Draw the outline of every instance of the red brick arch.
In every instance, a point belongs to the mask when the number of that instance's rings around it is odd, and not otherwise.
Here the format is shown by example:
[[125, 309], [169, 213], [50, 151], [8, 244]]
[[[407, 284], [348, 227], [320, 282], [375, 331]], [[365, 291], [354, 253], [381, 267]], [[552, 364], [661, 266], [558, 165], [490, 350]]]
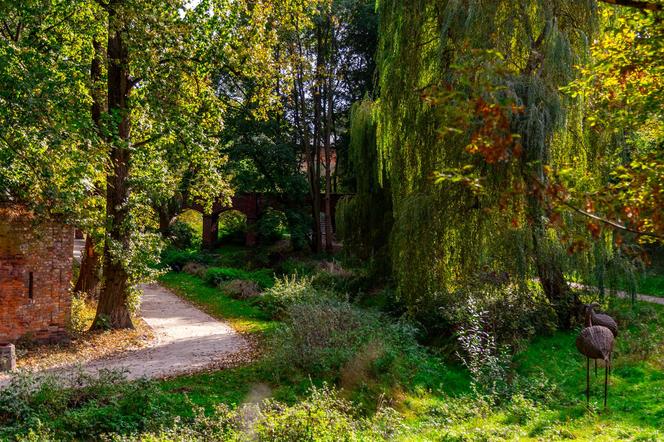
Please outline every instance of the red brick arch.
[[[202, 243], [204, 248], [213, 248], [218, 239], [218, 222], [220, 214], [229, 210], [236, 210], [242, 213], [247, 217], [247, 226], [252, 226], [268, 208], [283, 209], [285, 206], [283, 198], [271, 194], [257, 193], [243, 193], [232, 196], [230, 205], [220, 200], [216, 201], [213, 205], [211, 210], [208, 214], [202, 205], [194, 203], [187, 207], [203, 214], [203, 226]], [[257, 241], [255, 229], [249, 228], [245, 237], [246, 245], [251, 246], [255, 245]], [[345, 194], [332, 194], [332, 216], [334, 221], [336, 206], [338, 202]], [[311, 198], [306, 198], [305, 203], [311, 204]], [[321, 204], [321, 212], [324, 212], [324, 204]]]

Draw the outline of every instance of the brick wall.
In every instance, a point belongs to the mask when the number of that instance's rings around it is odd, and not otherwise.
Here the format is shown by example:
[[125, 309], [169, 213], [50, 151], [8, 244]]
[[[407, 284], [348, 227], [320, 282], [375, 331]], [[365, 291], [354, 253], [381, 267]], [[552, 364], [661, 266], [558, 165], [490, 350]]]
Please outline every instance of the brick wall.
[[74, 230], [70, 227], [56, 222], [43, 222], [37, 223], [30, 213], [20, 209], [0, 206], [0, 344], [14, 342], [21, 338], [47, 343], [59, 341], [66, 337], [66, 327], [69, 317], [71, 305], [70, 284], [72, 270]]

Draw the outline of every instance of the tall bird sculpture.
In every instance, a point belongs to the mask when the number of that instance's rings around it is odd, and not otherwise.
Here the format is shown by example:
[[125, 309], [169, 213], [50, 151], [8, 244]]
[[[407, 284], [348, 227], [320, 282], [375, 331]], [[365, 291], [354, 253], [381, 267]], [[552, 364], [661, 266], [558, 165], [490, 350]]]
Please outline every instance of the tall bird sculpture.
[[617, 323], [614, 318], [606, 314], [597, 313], [593, 310], [601, 305], [596, 303], [592, 303], [585, 306], [585, 323], [586, 327], [597, 325], [603, 326], [609, 328], [615, 339], [618, 335], [618, 327]]
[[[618, 334], [618, 326], [616, 321], [610, 315], [595, 312], [594, 309], [601, 305], [594, 303], [585, 305], [585, 326], [588, 327], [597, 325], [598, 326], [603, 326], [609, 329], [613, 335], [614, 338], [617, 338]], [[595, 359], [595, 375], [597, 375], [597, 362]], [[609, 365], [609, 370], [611, 369], [611, 365]]]
[[589, 405], [590, 385], [590, 359], [601, 359], [605, 361], [604, 400], [604, 409], [607, 405], [608, 385], [608, 374], [614, 342], [614, 337], [610, 329], [606, 327], [597, 325], [593, 325], [582, 330], [576, 340], [576, 346], [580, 353], [587, 357], [587, 368], [586, 391], [587, 402]]

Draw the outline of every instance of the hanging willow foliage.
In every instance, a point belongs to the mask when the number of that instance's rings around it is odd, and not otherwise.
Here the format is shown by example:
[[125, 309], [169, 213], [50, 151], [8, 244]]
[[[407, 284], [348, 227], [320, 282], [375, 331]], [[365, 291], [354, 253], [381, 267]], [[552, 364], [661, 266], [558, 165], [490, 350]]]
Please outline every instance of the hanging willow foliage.
[[[415, 314], [451, 302], [451, 294], [470, 277], [483, 270], [510, 274], [513, 282], [524, 284], [539, 276], [546, 296], [558, 312], [560, 326], [568, 327], [575, 300], [562, 276], [572, 273], [600, 275], [610, 259], [611, 241], [597, 241], [593, 250], [568, 257], [564, 240], [551, 225], [546, 196], [530, 190], [534, 183], [546, 183], [546, 171], [573, 163], [578, 171], [593, 172], [592, 160], [580, 153], [578, 134], [583, 132], [580, 103], [564, 97], [559, 89], [575, 77], [574, 65], [585, 61], [589, 40], [596, 28], [596, 3], [591, 0], [570, 1], [560, 0], [413, 0], [406, 9], [399, 0], [380, 0], [381, 34], [378, 55], [380, 99], [378, 103], [378, 159], [385, 167], [393, 198], [394, 225], [391, 237], [391, 256], [400, 295]], [[466, 178], [432, 180], [446, 170], [473, 170]], [[512, 159], [490, 150], [503, 143]], [[487, 116], [494, 118], [490, 130], [482, 131], [482, 125], [487, 125]], [[494, 136], [493, 143], [484, 141], [477, 134]], [[482, 183], [480, 192], [467, 184]], [[580, 228], [578, 235], [588, 235]]]
[[386, 249], [392, 224], [392, 200], [382, 166], [377, 156], [376, 131], [374, 104], [371, 100], [366, 99], [353, 105], [350, 116], [350, 129], [349, 164], [355, 177], [355, 195], [340, 201], [337, 210], [337, 229], [339, 237], [344, 243], [345, 249], [354, 255], [363, 259], [374, 258], [379, 261], [382, 272], [389, 273], [389, 261]]

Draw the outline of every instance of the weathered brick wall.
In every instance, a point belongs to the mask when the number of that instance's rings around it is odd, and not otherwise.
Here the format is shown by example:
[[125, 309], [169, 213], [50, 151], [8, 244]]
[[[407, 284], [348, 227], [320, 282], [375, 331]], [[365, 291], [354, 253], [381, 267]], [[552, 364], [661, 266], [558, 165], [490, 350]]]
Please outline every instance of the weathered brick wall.
[[27, 212], [13, 208], [0, 207], [0, 344], [14, 342], [22, 337], [39, 342], [56, 342], [66, 337], [66, 325], [68, 321], [71, 307], [70, 283], [72, 270], [74, 230], [70, 227], [56, 222], [45, 222], [37, 223]]

